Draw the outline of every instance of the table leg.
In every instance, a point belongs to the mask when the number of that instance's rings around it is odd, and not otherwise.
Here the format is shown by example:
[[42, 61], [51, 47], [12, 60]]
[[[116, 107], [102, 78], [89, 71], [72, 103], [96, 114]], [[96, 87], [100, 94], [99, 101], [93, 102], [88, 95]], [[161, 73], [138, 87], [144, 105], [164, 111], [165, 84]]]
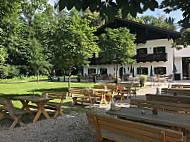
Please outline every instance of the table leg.
[[38, 107], [38, 111], [34, 119], [33, 118], [33, 123], [35, 123], [39, 118], [42, 112], [46, 118], [49, 119], [50, 119], [50, 117], [45, 110], [44, 107], [47, 102], [43, 102], [41, 103], [36, 103]]
[[131, 97], [131, 88], [129, 87], [127, 89], [128, 91], [128, 95], [130, 99]]
[[28, 105], [29, 101], [27, 101], [21, 100], [21, 102], [23, 105], [22, 109], [23, 109], [27, 110], [31, 115], [32, 113], [32, 112], [29, 107]]

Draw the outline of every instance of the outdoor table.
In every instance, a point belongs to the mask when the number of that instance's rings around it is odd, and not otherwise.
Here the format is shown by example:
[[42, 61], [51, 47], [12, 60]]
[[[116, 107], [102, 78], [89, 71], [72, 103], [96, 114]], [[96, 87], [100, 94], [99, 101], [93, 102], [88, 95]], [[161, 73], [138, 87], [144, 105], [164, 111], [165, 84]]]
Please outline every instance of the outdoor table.
[[120, 110], [110, 111], [107, 112], [107, 114], [113, 115], [118, 117], [121, 118], [138, 122], [151, 124], [156, 125], [164, 126], [172, 128], [177, 128], [175, 129], [181, 130], [186, 133], [188, 131], [189, 133], [190, 129], [190, 116], [181, 114], [177, 114], [165, 112], [158, 112], [158, 114], [156, 115], [152, 115], [152, 111], [150, 110], [143, 110], [144, 112], [144, 114], [142, 114], [142, 109], [136, 108], [121, 108]]
[[[51, 100], [50, 98], [46, 98], [35, 96], [17, 96], [19, 97], [13, 97], [15, 98], [13, 99], [20, 100], [23, 105], [22, 109], [28, 110], [31, 114], [31, 112], [30, 108], [37, 108], [38, 110], [38, 111], [34, 119], [33, 118], [33, 123], [35, 123], [39, 118], [42, 112], [46, 118], [49, 119], [50, 119], [50, 117], [45, 110], [44, 107], [49, 100]], [[28, 104], [30, 102], [34, 103], [38, 106], [33, 106]]]
[[122, 82], [118, 84], [121, 85], [125, 87], [126, 89], [127, 87], [127, 92], [130, 98], [131, 96], [131, 90], [132, 92], [131, 88], [134, 87], [135, 88], [134, 92], [135, 91], [134, 93], [136, 97], [136, 88], [139, 87], [139, 82]]
[[[106, 98], [108, 95], [110, 102], [114, 100], [113, 99], [114, 94], [113, 94], [111, 89], [88, 89], [93, 91], [93, 94], [97, 95], [95, 96], [100, 96], [95, 94], [98, 93], [102, 94], [100, 95], [101, 99], [100, 104], [100, 106], [103, 101], [106, 105], [107, 103]], [[107, 94], [110, 92], [111, 92], [111, 94]]]

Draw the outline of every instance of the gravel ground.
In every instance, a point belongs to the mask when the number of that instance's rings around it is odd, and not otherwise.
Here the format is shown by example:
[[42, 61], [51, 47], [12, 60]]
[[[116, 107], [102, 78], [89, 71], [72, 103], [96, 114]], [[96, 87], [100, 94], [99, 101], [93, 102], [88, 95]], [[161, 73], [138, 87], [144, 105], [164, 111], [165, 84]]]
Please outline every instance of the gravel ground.
[[[49, 120], [45, 119], [43, 115], [40, 118], [36, 123], [32, 123], [32, 119], [33, 119], [35, 114], [31, 115], [27, 114], [28, 115], [23, 116], [23, 122], [26, 123], [26, 127], [22, 127], [18, 126], [13, 129], [15, 130], [8, 130], [13, 121], [8, 119], [4, 119], [0, 121], [0, 142], [92, 142], [96, 141], [96, 138], [91, 136], [88, 130], [88, 124], [85, 113], [73, 111], [72, 110], [70, 114], [64, 113], [64, 115], [62, 116], [58, 116], [57, 118], [53, 118], [53, 113], [50, 113], [51, 119]], [[145, 98], [144, 94], [149, 93], [155, 93], [156, 88], [152, 88], [148, 87], [146, 89], [142, 89], [137, 92], [137, 97], [140, 98]], [[99, 108], [96, 105], [93, 109], [95, 112], [103, 114], [109, 109], [109, 105], [104, 105]], [[127, 107], [129, 104], [129, 99], [122, 101], [118, 101], [115, 106], [122, 107]], [[75, 106], [79, 108], [77, 109], [83, 108], [84, 110], [84, 106], [78, 105]]]

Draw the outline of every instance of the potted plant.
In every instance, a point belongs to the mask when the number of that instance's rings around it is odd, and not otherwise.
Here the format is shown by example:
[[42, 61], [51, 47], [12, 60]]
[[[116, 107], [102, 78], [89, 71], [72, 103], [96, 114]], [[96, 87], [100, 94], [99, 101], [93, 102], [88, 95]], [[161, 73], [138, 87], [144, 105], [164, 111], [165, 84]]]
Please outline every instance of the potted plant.
[[77, 81], [80, 82], [82, 77], [81, 73], [78, 73], [77, 76]]
[[114, 83], [118, 84], [116, 83], [121, 82], [121, 78], [118, 78], [120, 77], [115, 75], [113, 76], [114, 82]]
[[141, 75], [140, 78], [140, 87], [144, 87], [145, 82], [146, 84], [147, 78], [145, 75]]

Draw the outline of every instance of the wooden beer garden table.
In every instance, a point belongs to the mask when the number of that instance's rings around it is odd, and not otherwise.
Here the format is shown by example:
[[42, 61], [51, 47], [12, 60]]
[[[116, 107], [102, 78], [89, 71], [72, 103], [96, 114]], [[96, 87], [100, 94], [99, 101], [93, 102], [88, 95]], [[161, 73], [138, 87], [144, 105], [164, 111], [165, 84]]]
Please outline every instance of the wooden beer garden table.
[[[101, 97], [100, 105], [104, 102], [106, 104], [107, 104], [106, 97], [109, 97], [110, 102], [113, 101], [113, 97], [114, 95], [111, 89], [92, 89], [94, 88], [88, 90], [92, 90], [94, 95], [97, 96]], [[112, 92], [111, 93], [111, 94], [108, 93]]]
[[[31, 112], [30, 108], [37, 108], [38, 110], [38, 111], [34, 119], [33, 118], [33, 123], [35, 123], [39, 118], [42, 112], [46, 118], [49, 119], [50, 119], [50, 117], [45, 110], [44, 107], [49, 100], [52, 100], [49, 98], [45, 98], [37, 96], [17, 96], [19, 97], [14, 97], [15, 100], [20, 100], [23, 105], [22, 109], [28, 110], [30, 113], [31, 115]], [[28, 103], [30, 102], [34, 103], [38, 106], [29, 105]]]
[[124, 119], [130, 120], [138, 122], [151, 124], [156, 125], [164, 126], [177, 129], [177, 130], [181, 130], [187, 134], [187, 132], [189, 137], [190, 125], [190, 117], [189, 115], [177, 114], [165, 112], [158, 112], [158, 115], [152, 115], [152, 111], [150, 110], [144, 110], [145, 112], [146, 113], [142, 114], [142, 109], [134, 108], [121, 108], [120, 110], [110, 111], [107, 112], [107, 114], [113, 115], [118, 117]]
[[139, 87], [140, 83], [138, 82], [122, 82], [118, 84], [121, 85], [125, 87], [126, 89], [127, 87], [127, 92], [129, 96], [130, 97], [131, 97], [131, 93], [132, 89], [130, 88], [134, 87], [135, 88], [134, 92], [135, 98], [136, 96], [137, 87]]

